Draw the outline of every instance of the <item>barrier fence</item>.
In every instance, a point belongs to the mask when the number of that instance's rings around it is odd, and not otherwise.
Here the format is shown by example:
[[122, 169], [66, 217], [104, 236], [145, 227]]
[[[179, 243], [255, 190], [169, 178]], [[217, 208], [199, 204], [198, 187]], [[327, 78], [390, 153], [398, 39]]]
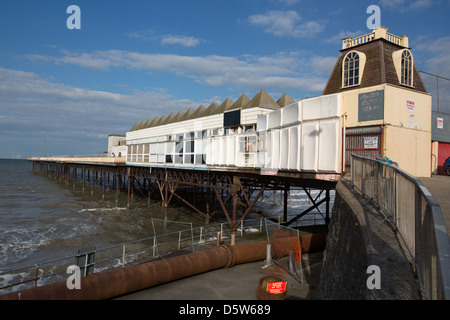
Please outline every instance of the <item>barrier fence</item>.
[[401, 236], [414, 260], [417, 274], [422, 287], [422, 294], [424, 299], [450, 299], [450, 245], [449, 238], [441, 208], [437, 202], [419, 179], [398, 168], [376, 159], [372, 159], [352, 154], [351, 173], [353, 187], [374, 201], [385, 215], [394, 225]]
[[[209, 249], [219, 245], [231, 238], [232, 229], [230, 223], [217, 223], [193, 228], [189, 222], [190, 227], [180, 228], [173, 232], [164, 232], [169, 226], [173, 230], [174, 221], [154, 219], [153, 224], [155, 234], [150, 237], [108, 247], [97, 249], [93, 246], [89, 249], [78, 250], [78, 254], [54, 260], [40, 262], [32, 266], [0, 272], [0, 294], [5, 294], [14, 291], [65, 280], [69, 277], [68, 267], [75, 264], [86, 270], [92, 270], [89, 274], [146, 262], [162, 258]], [[266, 240], [276, 246], [276, 239], [280, 237], [299, 235], [298, 231], [281, 225], [281, 217], [278, 217], [278, 223], [263, 218], [243, 220], [235, 232], [235, 242]], [[295, 278], [299, 279], [299, 263], [295, 261], [290, 261], [283, 257], [277, 256], [277, 250], [275, 246], [273, 262], [288, 270]], [[284, 230], [284, 233], [273, 235], [274, 230]], [[80, 265], [77, 261], [85, 261], [86, 263]], [[177, 225], [187, 225], [185, 223]]]

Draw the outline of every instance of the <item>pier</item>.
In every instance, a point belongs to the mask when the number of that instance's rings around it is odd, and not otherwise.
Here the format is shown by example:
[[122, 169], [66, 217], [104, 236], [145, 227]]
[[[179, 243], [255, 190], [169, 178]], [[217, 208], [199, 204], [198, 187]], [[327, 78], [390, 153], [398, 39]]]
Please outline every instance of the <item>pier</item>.
[[[165, 218], [170, 204], [175, 198], [204, 218], [207, 222], [218, 213], [222, 214], [236, 229], [251, 211], [265, 218], [273, 220], [277, 219], [268, 212], [263, 212], [254, 207], [265, 191], [274, 192], [274, 198], [278, 191], [283, 204], [283, 224], [289, 226], [313, 210], [324, 204], [326, 209], [324, 213], [326, 224], [330, 218], [330, 190], [334, 189], [339, 177], [335, 174], [322, 174], [267, 171], [258, 169], [214, 168], [206, 169], [141, 166], [127, 165], [123, 158], [30, 158], [34, 172], [60, 179], [68, 185], [81, 184], [83, 190], [90, 190], [91, 194], [100, 191], [104, 199], [106, 191], [113, 190], [116, 202], [125, 198], [129, 209], [133, 198], [136, 194], [147, 199], [148, 203], [159, 201], [164, 209]], [[288, 195], [292, 188], [303, 190], [311, 201], [311, 206], [288, 220]], [[314, 197], [311, 193], [312, 190], [319, 191], [319, 195]]]

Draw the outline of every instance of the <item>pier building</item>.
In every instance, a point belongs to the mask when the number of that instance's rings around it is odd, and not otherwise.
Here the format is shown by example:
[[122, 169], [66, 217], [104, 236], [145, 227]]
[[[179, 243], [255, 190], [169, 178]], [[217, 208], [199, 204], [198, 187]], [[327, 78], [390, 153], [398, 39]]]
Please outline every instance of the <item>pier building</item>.
[[406, 36], [399, 37], [388, 33], [387, 28], [379, 27], [369, 34], [352, 39], [343, 39], [342, 49], [321, 96], [294, 101], [287, 93], [276, 102], [263, 90], [250, 100], [244, 93], [235, 103], [228, 98], [220, 105], [214, 102], [206, 108], [202, 105], [195, 109], [137, 122], [126, 135], [127, 153], [127, 164], [141, 166], [165, 166], [179, 168], [209, 168], [213, 169], [254, 168], [275, 173], [279, 171], [318, 174], [340, 174], [345, 171], [352, 153], [387, 157], [411, 174], [425, 177], [430, 176], [431, 140], [431, 96], [427, 92], [416, 65]]
[[[286, 93], [276, 101], [262, 89], [251, 99], [244, 93], [235, 102], [228, 98], [220, 104], [213, 102], [209, 105], [138, 121], [124, 136], [116, 135], [109, 136], [108, 151], [114, 160], [34, 158], [35, 168], [54, 171], [77, 178], [77, 168], [83, 177], [105, 176], [107, 182], [111, 174], [118, 194], [122, 188], [128, 189], [128, 204], [134, 192], [139, 192], [149, 199], [158, 196], [166, 210], [173, 196], [209, 220], [216, 212], [222, 211], [229, 222], [239, 224], [237, 205], [242, 207], [241, 221], [251, 211], [270, 218], [269, 214], [253, 208], [256, 202], [268, 190], [281, 191], [284, 197], [283, 223], [289, 225], [325, 203], [325, 221], [329, 221], [330, 192], [342, 175], [349, 170], [351, 153], [389, 158], [402, 169], [417, 177], [429, 177], [431, 173], [431, 95], [427, 92], [414, 60], [407, 36], [396, 36], [387, 32], [387, 28], [381, 27], [364, 36], [343, 39], [340, 53], [322, 94], [317, 97], [295, 100]], [[287, 196], [292, 187], [304, 190], [311, 200], [311, 207], [289, 219], [287, 212]], [[192, 197], [188, 198], [179, 192], [179, 188], [192, 188]], [[319, 197], [313, 198], [310, 189], [320, 190]], [[204, 196], [203, 201], [196, 201], [196, 193]], [[219, 208], [212, 207], [214, 201]]]

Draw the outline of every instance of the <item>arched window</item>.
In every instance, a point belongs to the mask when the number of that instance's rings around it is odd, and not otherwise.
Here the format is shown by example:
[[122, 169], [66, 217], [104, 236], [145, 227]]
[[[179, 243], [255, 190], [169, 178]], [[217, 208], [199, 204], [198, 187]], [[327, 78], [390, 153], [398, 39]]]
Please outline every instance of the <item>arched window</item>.
[[413, 61], [411, 53], [409, 50], [404, 50], [401, 57], [401, 84], [412, 86], [412, 79]]
[[343, 87], [353, 86], [355, 85], [359, 85], [360, 79], [360, 59], [358, 53], [354, 52], [349, 52], [344, 59], [343, 83]]

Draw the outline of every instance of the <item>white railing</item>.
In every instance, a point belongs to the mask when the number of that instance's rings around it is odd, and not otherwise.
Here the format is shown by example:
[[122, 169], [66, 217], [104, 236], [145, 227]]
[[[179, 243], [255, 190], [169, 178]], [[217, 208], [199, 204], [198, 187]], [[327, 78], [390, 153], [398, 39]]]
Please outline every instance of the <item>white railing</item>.
[[33, 157], [28, 159], [28, 160], [33, 161], [46, 161], [67, 162], [78, 162], [99, 163], [114, 163], [118, 164], [121, 163], [125, 164], [126, 161], [126, 157]]
[[381, 27], [380, 28], [376, 28], [373, 32], [359, 37], [353, 38], [347, 38], [343, 39], [342, 49], [346, 49], [369, 42], [374, 40], [383, 38], [388, 41], [403, 47], [408, 47], [408, 36], [401, 36], [401, 37], [391, 34], [387, 32], [387, 28]]

